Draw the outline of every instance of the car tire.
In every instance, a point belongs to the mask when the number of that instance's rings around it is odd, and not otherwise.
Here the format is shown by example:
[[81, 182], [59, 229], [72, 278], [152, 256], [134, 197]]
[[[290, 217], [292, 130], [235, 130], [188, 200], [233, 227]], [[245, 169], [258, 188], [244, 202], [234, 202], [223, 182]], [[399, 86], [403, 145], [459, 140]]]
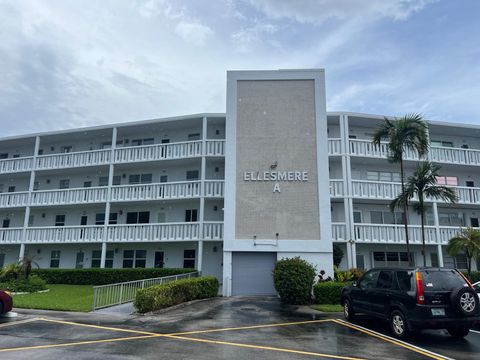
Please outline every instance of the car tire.
[[475, 291], [468, 287], [461, 287], [454, 290], [451, 294], [450, 300], [453, 308], [459, 315], [466, 316], [474, 316], [477, 314], [479, 306], [479, 298]]
[[459, 339], [461, 339], [467, 336], [468, 335], [470, 330], [469, 327], [451, 327], [453, 328], [448, 328], [447, 330], [452, 337]]
[[343, 304], [344, 312], [344, 316], [347, 321], [352, 322], [355, 320], [355, 313], [351, 304], [350, 300], [346, 299], [345, 299]]
[[391, 331], [395, 338], [402, 339], [402, 340], [408, 338], [410, 334], [410, 329], [409, 331], [408, 323], [406, 318], [402, 312], [398, 310], [394, 310], [390, 315], [389, 322]]
[[3, 313], [4, 306], [2, 301], [0, 301], [0, 314], [4, 314]]

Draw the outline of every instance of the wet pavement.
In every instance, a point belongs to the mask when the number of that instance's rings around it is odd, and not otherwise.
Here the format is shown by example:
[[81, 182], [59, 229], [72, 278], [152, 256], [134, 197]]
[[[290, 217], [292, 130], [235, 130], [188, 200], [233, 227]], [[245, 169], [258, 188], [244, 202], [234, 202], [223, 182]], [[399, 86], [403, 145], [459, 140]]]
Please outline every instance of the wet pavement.
[[10, 319], [0, 317], [0, 359], [23, 359], [29, 357], [45, 359], [183, 359], [303, 359], [311, 357], [330, 359], [478, 359], [480, 352], [480, 333], [473, 332], [463, 340], [455, 340], [442, 331], [429, 331], [420, 333], [405, 343], [390, 338], [387, 326], [380, 322], [360, 318], [356, 324], [343, 323], [340, 314], [325, 315], [281, 305], [276, 298], [220, 298], [201, 302], [153, 316], [122, 316], [105, 313], [92, 313], [86, 314], [17, 309], [19, 317]]

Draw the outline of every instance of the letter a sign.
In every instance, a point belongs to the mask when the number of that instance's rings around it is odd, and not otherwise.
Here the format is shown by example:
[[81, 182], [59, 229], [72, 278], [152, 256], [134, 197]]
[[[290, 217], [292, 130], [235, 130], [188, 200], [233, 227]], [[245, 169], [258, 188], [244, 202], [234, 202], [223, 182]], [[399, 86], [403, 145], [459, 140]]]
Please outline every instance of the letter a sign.
[[273, 193], [277, 192], [279, 193], [281, 192], [280, 189], [279, 183], [275, 183], [274, 187], [273, 188]]

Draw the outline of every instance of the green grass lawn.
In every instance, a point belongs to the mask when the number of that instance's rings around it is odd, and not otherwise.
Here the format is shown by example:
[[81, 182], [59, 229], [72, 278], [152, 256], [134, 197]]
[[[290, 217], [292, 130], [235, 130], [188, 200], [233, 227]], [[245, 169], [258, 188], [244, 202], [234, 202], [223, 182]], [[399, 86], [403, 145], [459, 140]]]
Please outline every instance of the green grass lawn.
[[337, 304], [319, 304], [317, 305], [312, 305], [311, 307], [316, 310], [324, 312], [343, 312], [343, 308], [341, 305]]
[[13, 298], [14, 307], [18, 308], [39, 309], [49, 310], [72, 311], [86, 312], [91, 311], [93, 298], [93, 286], [89, 285], [57, 285], [48, 285], [50, 291], [46, 293], [40, 293], [20, 295], [14, 295]]

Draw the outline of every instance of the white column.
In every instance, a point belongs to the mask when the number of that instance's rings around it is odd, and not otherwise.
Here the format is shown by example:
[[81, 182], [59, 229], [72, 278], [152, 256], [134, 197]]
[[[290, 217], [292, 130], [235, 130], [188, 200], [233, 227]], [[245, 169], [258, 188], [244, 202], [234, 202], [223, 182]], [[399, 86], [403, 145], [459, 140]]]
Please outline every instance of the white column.
[[32, 194], [34, 186], [36, 171], [35, 173], [38, 152], [40, 144], [40, 137], [36, 135], [35, 139], [35, 143], [34, 148], [32, 169], [30, 173], [29, 186], [26, 206], [25, 210], [23, 227], [22, 232], [22, 242], [20, 246], [19, 255], [19, 260], [23, 259], [25, 252], [25, 245], [24, 243], [26, 239], [26, 234], [28, 226], [30, 214], [30, 207]]
[[203, 116], [202, 125], [202, 148], [201, 169], [200, 180], [201, 192], [200, 197], [199, 220], [199, 234], [197, 262], [197, 270], [202, 272], [203, 264], [203, 252], [204, 230], [205, 206], [205, 189], [206, 167], [206, 150], [207, 128], [207, 118]]
[[117, 133], [117, 128], [113, 128], [112, 133], [111, 155], [109, 167], [109, 176], [108, 181], [107, 196], [105, 210], [105, 216], [103, 230], [103, 239], [102, 246], [100, 267], [105, 268], [106, 255], [107, 249], [107, 243], [108, 229], [110, 209], [110, 203], [112, 186], [113, 182], [114, 168], [114, 154], [116, 145]]
[[437, 202], [433, 202], [432, 207], [432, 209], [434, 217], [434, 223], [436, 236], [437, 244], [437, 253], [439, 266], [442, 267], [444, 266], [443, 253], [443, 251], [441, 243], [441, 235], [439, 225], [439, 220]]

